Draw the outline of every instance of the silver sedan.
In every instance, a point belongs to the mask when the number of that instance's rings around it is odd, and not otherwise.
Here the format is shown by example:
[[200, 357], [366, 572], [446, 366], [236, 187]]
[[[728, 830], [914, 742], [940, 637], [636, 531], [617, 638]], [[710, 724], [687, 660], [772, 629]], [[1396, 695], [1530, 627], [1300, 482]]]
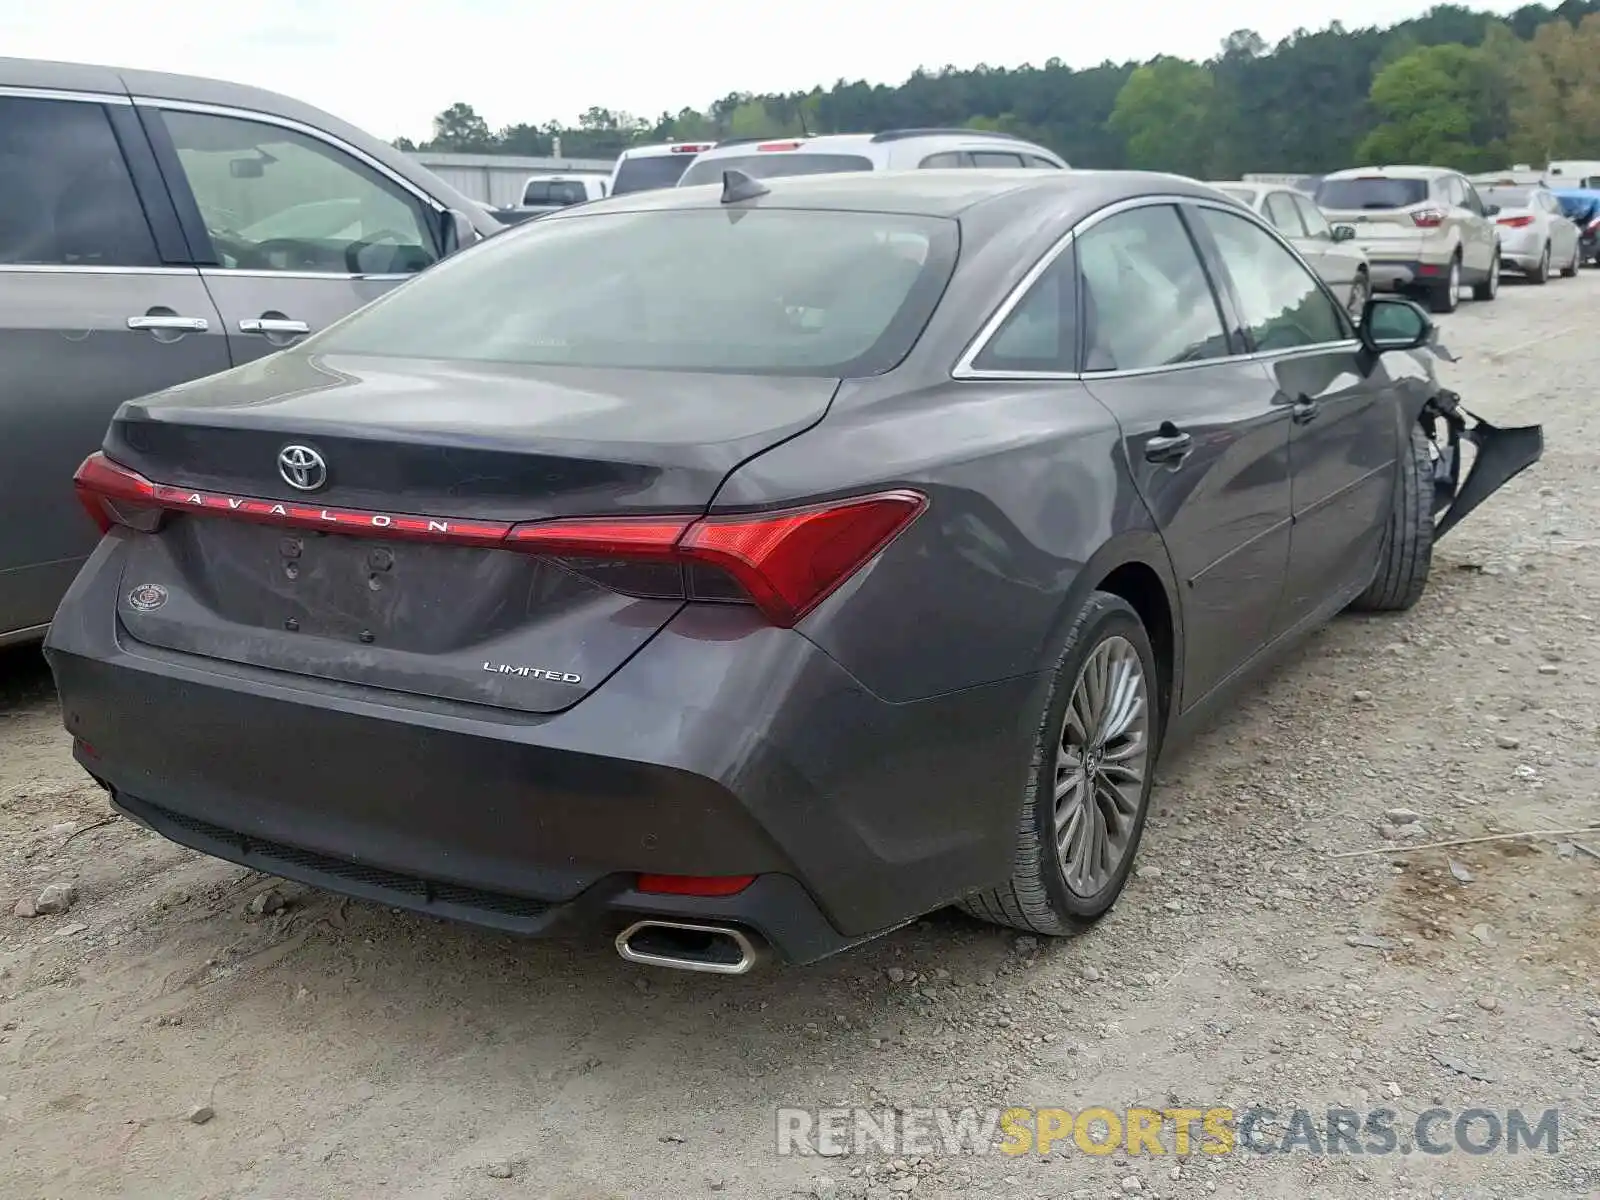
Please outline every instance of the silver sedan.
[[1538, 185], [1478, 185], [1479, 194], [1485, 202], [1500, 207], [1494, 218], [1498, 225], [1504, 266], [1519, 272], [1532, 283], [1543, 284], [1556, 269], [1564, 278], [1577, 275], [1581, 264], [1580, 233], [1574, 222], [1566, 217], [1552, 191]]
[[1260, 214], [1285, 237], [1346, 305], [1353, 316], [1359, 318], [1371, 293], [1370, 268], [1365, 251], [1353, 243], [1354, 230], [1348, 226], [1332, 226], [1311, 198], [1295, 189], [1281, 185], [1231, 181], [1211, 185]]

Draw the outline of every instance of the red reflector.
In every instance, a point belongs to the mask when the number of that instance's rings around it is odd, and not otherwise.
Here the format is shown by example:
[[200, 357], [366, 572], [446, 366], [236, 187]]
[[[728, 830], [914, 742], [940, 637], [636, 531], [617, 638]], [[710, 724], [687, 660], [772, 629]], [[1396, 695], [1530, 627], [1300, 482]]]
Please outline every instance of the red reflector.
[[1530, 215], [1523, 216], [1503, 217], [1497, 219], [1497, 224], [1504, 226], [1515, 228], [1522, 228], [1533, 224], [1535, 218]]
[[796, 149], [803, 145], [803, 141], [795, 140], [793, 141], [771, 142], [758, 144], [756, 148], [759, 151], [784, 151]]
[[641, 874], [636, 889], [643, 893], [694, 896], [720, 897], [737, 894], [747, 888], [755, 879], [754, 875], [704, 877], [657, 874]]
[[1426, 264], [1420, 264], [1418, 268], [1418, 274], [1427, 276], [1440, 274], [1440, 269], [1434, 265]]

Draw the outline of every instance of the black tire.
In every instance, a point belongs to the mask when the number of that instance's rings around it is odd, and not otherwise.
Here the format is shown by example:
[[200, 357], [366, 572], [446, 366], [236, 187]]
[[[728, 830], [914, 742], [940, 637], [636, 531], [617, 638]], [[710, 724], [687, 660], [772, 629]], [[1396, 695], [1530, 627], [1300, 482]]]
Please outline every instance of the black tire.
[[1529, 272], [1527, 276], [1530, 282], [1541, 285], [1547, 283], [1550, 277], [1551, 253], [1551, 245], [1545, 244], [1539, 266], [1533, 271]]
[[1412, 426], [1409, 449], [1400, 461], [1389, 522], [1385, 529], [1377, 573], [1369, 587], [1353, 602], [1351, 608], [1363, 611], [1403, 611], [1412, 608], [1424, 593], [1430, 572], [1434, 529], [1432, 512], [1433, 466], [1430, 441], [1420, 426]]
[[1498, 296], [1501, 274], [1501, 256], [1497, 247], [1491, 261], [1489, 277], [1482, 282], [1473, 285], [1473, 297], [1475, 301], [1485, 302], [1495, 300]]
[[1581, 265], [1581, 247], [1575, 247], [1571, 262], [1560, 269], [1560, 275], [1564, 278], [1572, 278], [1578, 276]]
[[1459, 290], [1461, 274], [1461, 259], [1458, 252], [1447, 267], [1447, 278], [1445, 282], [1431, 287], [1428, 292], [1429, 309], [1434, 313], [1447, 314], [1455, 312], [1459, 304]]
[[[1120, 597], [1099, 591], [1092, 593], [1070, 631], [1037, 732], [1028, 781], [1022, 803], [1011, 879], [1003, 885], [969, 894], [959, 903], [962, 909], [981, 920], [1045, 936], [1072, 936], [1088, 929], [1111, 908], [1122, 891], [1135, 859], [1146, 819], [1163, 730], [1156, 660], [1146, 631], [1136, 611]], [[1100, 891], [1089, 897], [1074, 894], [1067, 886], [1054, 833], [1056, 750], [1061, 741], [1067, 706], [1084, 666], [1095, 648], [1113, 636], [1124, 638], [1136, 649], [1147, 683], [1146, 702], [1149, 706], [1148, 745], [1145, 774], [1130, 835], [1122, 860]]]

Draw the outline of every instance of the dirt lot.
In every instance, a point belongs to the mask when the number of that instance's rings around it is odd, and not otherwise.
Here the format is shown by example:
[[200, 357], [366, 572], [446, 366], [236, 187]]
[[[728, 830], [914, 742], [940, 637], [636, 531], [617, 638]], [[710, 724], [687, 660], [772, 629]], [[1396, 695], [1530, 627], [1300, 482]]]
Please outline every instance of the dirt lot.
[[[1600, 859], [1600, 833], [1336, 859], [1337, 852], [1499, 832], [1600, 826], [1600, 367], [1592, 332], [1600, 313], [1600, 271], [1540, 288], [1508, 285], [1496, 305], [1464, 305], [1444, 326], [1461, 363], [1442, 370], [1472, 408], [1502, 422], [1546, 424], [1546, 460], [1444, 541], [1424, 603], [1404, 618], [1341, 619], [1278, 670], [1228, 721], [1164, 769], [1136, 878], [1118, 909], [1090, 937], [1041, 947], [946, 912], [826, 964], [727, 980], [633, 969], [602, 942], [526, 944], [278, 884], [281, 911], [257, 912], [269, 879], [183, 851], [117, 818], [71, 761], [47, 674], [34, 652], [0, 654], [0, 1189], [4, 1197], [580, 1198], [733, 1196], [1272, 1197], [1600, 1197]], [[774, 1106], [1150, 1105], [1393, 1108], [1403, 1124], [1423, 1108], [1560, 1109], [1561, 1154], [1088, 1155], [1064, 1141], [1051, 1156], [785, 1157], [775, 1153]], [[79, 898], [66, 914], [13, 917], [13, 901], [71, 881]]]

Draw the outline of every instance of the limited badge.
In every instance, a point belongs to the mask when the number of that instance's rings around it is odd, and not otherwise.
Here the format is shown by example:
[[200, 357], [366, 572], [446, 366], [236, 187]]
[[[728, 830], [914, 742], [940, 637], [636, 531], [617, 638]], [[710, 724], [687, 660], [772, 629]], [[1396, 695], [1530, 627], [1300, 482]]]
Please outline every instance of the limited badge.
[[131, 607], [137, 610], [147, 612], [159, 609], [168, 600], [168, 591], [158, 584], [145, 584], [137, 587], [129, 593], [128, 602]]

